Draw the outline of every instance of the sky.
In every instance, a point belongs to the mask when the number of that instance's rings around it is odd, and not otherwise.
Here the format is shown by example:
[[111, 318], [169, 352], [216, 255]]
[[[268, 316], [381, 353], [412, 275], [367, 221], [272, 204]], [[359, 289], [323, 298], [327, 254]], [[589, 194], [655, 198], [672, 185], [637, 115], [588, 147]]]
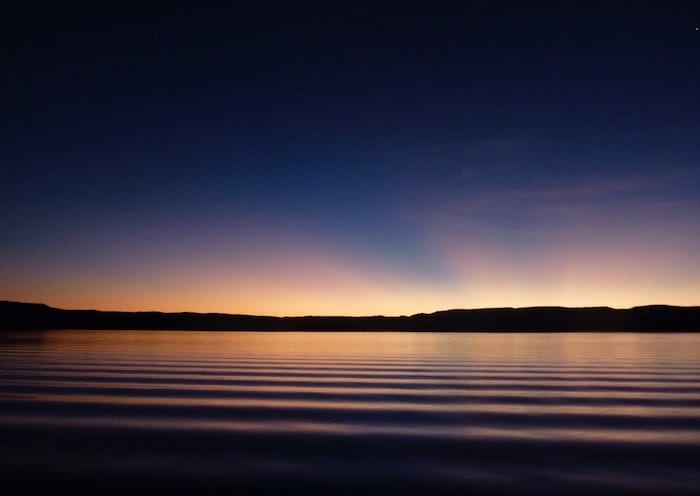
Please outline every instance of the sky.
[[159, 7], [125, 3], [97, 6], [65, 4], [4, 7], [0, 22], [3, 68], [1, 75], [0, 299], [43, 303], [63, 308], [219, 312], [276, 315], [404, 315], [454, 308], [560, 305], [628, 307], [649, 304], [700, 305], [700, 3], [641, 2], [234, 2], [228, 8], [172, 3]]

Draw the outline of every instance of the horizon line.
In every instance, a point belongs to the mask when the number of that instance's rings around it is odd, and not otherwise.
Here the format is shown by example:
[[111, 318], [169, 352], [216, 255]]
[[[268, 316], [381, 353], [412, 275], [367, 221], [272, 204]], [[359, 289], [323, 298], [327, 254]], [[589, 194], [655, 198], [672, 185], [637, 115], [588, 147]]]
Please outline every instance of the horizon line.
[[213, 311], [209, 312], [200, 312], [184, 310], [178, 311], [148, 310], [101, 310], [93, 308], [68, 308], [56, 307], [40, 302], [26, 302], [10, 300], [0, 300], [0, 304], [36, 305], [56, 310], [69, 311], [116, 313], [151, 313], [164, 314], [217, 315], [284, 319], [289, 318], [408, 318], [421, 315], [432, 315], [438, 313], [458, 311], [511, 310], [592, 310], [596, 309], [621, 311], [645, 308], [679, 308], [691, 309], [700, 308], [700, 305], [675, 305], [659, 303], [639, 305], [628, 307], [616, 307], [604, 305], [582, 306], [538, 305], [518, 307], [514, 306], [459, 308], [450, 308], [409, 314], [391, 315], [382, 314], [344, 315], [336, 314], [270, 315], [239, 313], [233, 313]]

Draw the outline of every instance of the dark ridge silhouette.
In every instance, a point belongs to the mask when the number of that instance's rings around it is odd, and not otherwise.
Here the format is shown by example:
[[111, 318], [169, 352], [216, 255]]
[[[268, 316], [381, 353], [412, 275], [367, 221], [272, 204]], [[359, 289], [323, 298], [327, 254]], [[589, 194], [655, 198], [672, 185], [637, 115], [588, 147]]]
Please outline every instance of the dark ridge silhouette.
[[40, 304], [0, 301], [0, 330], [41, 329], [165, 330], [343, 331], [441, 331], [462, 332], [477, 331], [504, 332], [521, 331], [525, 332], [588, 331], [646, 331], [650, 332], [669, 331], [700, 331], [700, 306], [686, 307], [658, 305], [636, 307], [628, 309], [614, 309], [607, 307], [573, 308], [557, 307], [501, 308], [439, 311], [435, 313], [393, 317], [378, 316], [356, 317], [330, 316], [278, 317], [212, 313], [195, 313], [129, 312], [59, 309]]

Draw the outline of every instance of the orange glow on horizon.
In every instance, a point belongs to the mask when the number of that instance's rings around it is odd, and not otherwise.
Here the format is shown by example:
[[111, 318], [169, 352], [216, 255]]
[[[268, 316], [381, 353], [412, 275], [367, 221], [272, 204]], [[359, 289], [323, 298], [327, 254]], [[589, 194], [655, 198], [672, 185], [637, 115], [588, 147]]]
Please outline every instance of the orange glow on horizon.
[[1, 299], [43, 303], [60, 308], [135, 311], [151, 310], [172, 312], [193, 311], [285, 316], [312, 315], [402, 315], [456, 308], [548, 306], [610, 306], [620, 308], [649, 304], [696, 305], [700, 303], [700, 284], [683, 264], [668, 266], [668, 261], [651, 262], [644, 253], [624, 258], [625, 247], [617, 255], [568, 252], [564, 255], [538, 260], [532, 259], [529, 265], [520, 265], [495, 247], [482, 246], [471, 249], [457, 244], [444, 251], [444, 262], [452, 278], [444, 281], [425, 281], [415, 275], [382, 269], [375, 265], [321, 256], [317, 254], [297, 255], [277, 262], [226, 266], [215, 261], [197, 266], [193, 270], [165, 268], [154, 271], [146, 277], [133, 273], [110, 277], [63, 274], [19, 278], [1, 292]]
[[583, 230], [553, 231], [530, 242], [508, 243], [484, 233], [456, 234], [438, 226], [424, 235], [429, 242], [421, 254], [432, 264], [432, 273], [424, 267], [394, 263], [393, 255], [360, 254], [344, 246], [329, 246], [305, 236], [286, 235], [277, 239], [254, 237], [245, 246], [222, 239], [211, 239], [109, 252], [104, 260], [87, 267], [80, 263], [28, 263], [7, 269], [0, 284], [0, 299], [44, 303], [58, 308], [132, 311], [203, 312], [284, 316], [315, 315], [403, 315], [457, 308], [552, 306], [608, 306], [620, 308], [652, 304], [700, 306], [700, 280], [697, 276], [697, 252], [694, 234], [679, 236], [679, 230], [668, 232], [631, 230], [608, 237]]

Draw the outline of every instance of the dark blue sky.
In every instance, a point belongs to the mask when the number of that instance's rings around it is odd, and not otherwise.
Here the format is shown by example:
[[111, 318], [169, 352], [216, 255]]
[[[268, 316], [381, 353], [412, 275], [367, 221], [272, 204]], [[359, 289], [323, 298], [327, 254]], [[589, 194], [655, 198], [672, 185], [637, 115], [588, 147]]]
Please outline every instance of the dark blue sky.
[[442, 4], [274, 3], [241, 5], [226, 9], [196, 6], [9, 7], [1, 22], [5, 57], [2, 79], [3, 147], [0, 219], [5, 227], [0, 247], [0, 298], [37, 301], [69, 307], [223, 311], [259, 313], [412, 313], [446, 307], [671, 303], [700, 304], [700, 100], [700, 6], [683, 2], [486, 2]]

